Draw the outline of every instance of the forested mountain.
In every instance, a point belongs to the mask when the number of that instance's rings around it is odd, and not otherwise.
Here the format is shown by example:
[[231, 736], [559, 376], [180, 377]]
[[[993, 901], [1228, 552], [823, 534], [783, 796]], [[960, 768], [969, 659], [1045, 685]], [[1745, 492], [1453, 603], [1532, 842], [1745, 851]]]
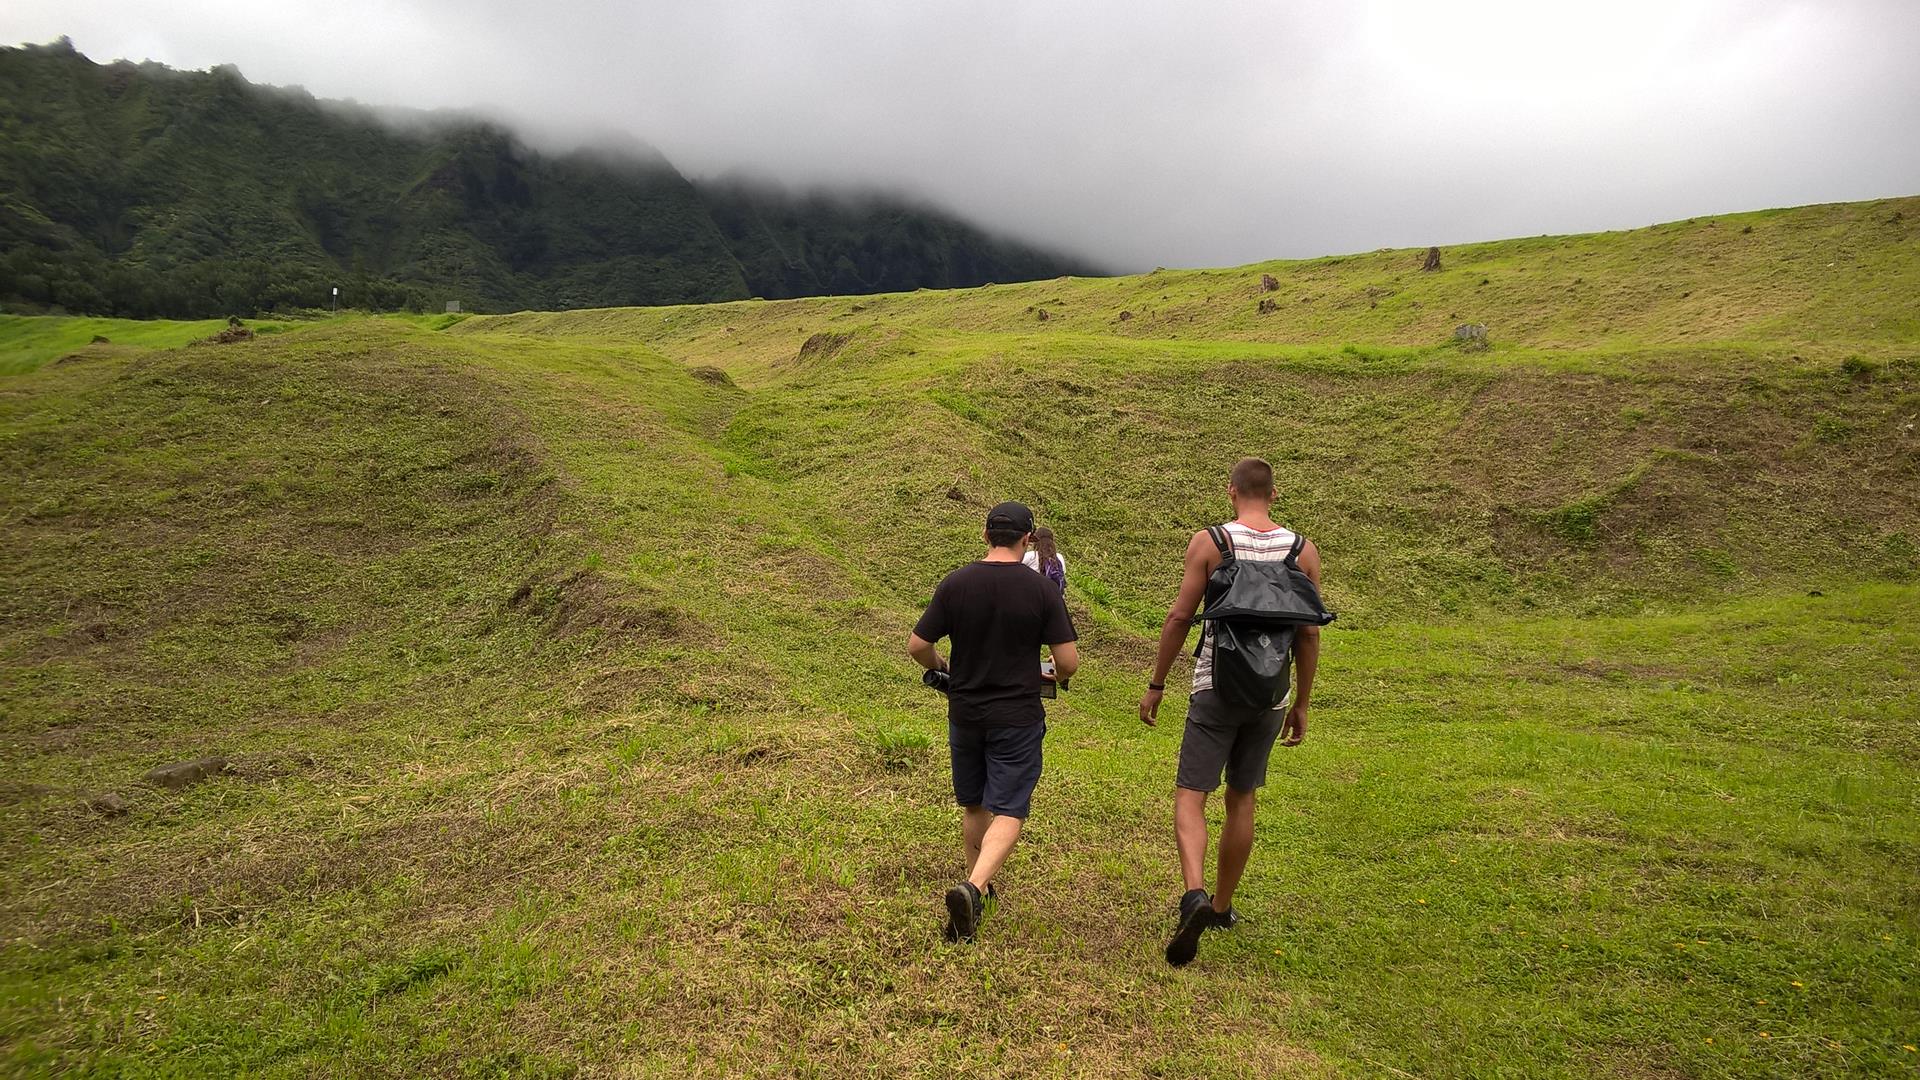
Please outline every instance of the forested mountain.
[[0, 50], [0, 306], [136, 316], [212, 316], [325, 305], [337, 284], [344, 304], [369, 308], [434, 307], [452, 299], [473, 310], [555, 309], [965, 286], [1087, 271], [1072, 259], [995, 239], [948, 214], [895, 199], [794, 195], [777, 187], [731, 180], [701, 188], [644, 144], [558, 155], [534, 152], [500, 127], [471, 118], [384, 113], [247, 82], [233, 67], [186, 73], [151, 63], [95, 64], [62, 42]]
[[998, 240], [940, 212], [879, 195], [848, 195], [823, 192], [796, 194], [769, 182], [733, 177], [697, 185], [704, 200], [755, 294], [770, 298], [905, 291], [920, 287], [966, 287], [984, 283], [1035, 280], [1073, 271], [1059, 255]]

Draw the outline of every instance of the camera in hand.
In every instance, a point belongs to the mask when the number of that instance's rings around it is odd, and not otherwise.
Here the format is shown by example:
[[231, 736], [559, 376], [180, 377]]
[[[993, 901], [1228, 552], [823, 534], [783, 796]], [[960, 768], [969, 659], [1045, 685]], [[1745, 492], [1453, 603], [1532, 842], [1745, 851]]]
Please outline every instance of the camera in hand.
[[[1041, 697], [1051, 699], [1057, 696], [1056, 691], [1068, 689], [1068, 684], [1065, 680], [1056, 681], [1053, 664], [1049, 661], [1041, 661], [1042, 679]], [[923, 684], [932, 689], [943, 694], [949, 694], [952, 680], [950, 672], [946, 670], [924, 670], [922, 677]]]
[[1044, 699], [1053, 699], [1057, 697], [1057, 691], [1070, 689], [1067, 681], [1057, 679], [1053, 662], [1049, 660], [1042, 660], [1041, 665], [1042, 683], [1040, 696]]

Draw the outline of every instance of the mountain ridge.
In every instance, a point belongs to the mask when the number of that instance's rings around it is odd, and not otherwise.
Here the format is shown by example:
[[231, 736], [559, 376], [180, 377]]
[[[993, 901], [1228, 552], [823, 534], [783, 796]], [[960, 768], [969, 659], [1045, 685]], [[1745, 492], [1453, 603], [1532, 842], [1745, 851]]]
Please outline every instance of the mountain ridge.
[[757, 183], [691, 181], [645, 142], [551, 152], [470, 111], [422, 112], [320, 100], [303, 89], [255, 85], [230, 65], [181, 72], [153, 62], [95, 64], [64, 41], [0, 50], [0, 292], [0, 306], [106, 315], [204, 317], [326, 305], [337, 285], [346, 304], [375, 309], [436, 309], [447, 300], [479, 312], [637, 305], [973, 285], [1090, 270], [1077, 259], [997, 238], [953, 215], [899, 195], [827, 201]]

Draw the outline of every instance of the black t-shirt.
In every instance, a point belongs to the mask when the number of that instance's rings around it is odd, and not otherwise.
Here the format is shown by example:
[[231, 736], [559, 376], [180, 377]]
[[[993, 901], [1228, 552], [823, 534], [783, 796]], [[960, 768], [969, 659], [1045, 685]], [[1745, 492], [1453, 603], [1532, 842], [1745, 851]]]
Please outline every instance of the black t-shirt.
[[1057, 585], [1021, 563], [976, 561], [951, 572], [940, 584], [913, 632], [928, 642], [951, 637], [949, 715], [952, 722], [987, 726], [1029, 725], [1043, 722], [1039, 647], [1078, 640]]

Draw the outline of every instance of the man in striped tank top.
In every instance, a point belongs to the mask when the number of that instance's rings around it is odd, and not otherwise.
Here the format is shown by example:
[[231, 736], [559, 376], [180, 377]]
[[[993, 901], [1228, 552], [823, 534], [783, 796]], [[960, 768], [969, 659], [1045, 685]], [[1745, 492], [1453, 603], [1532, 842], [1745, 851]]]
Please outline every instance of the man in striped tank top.
[[[1236, 920], [1231, 903], [1252, 848], [1256, 790], [1265, 784], [1269, 756], [1276, 741], [1285, 746], [1298, 745], [1304, 738], [1309, 699], [1319, 652], [1319, 626], [1299, 626], [1292, 642], [1293, 683], [1288, 701], [1273, 709], [1239, 706], [1220, 699], [1213, 690], [1212, 622], [1204, 625], [1176, 776], [1175, 834], [1186, 891], [1180, 903], [1178, 929], [1165, 950], [1168, 961], [1178, 967], [1192, 961], [1204, 930], [1231, 927]], [[1223, 526], [1237, 559], [1249, 561], [1283, 560], [1300, 544], [1296, 565], [1319, 587], [1321, 564], [1316, 546], [1270, 520], [1274, 489], [1272, 467], [1262, 459], [1246, 458], [1232, 468], [1229, 485], [1235, 519]], [[1184, 647], [1210, 578], [1222, 562], [1222, 552], [1206, 530], [1192, 536], [1185, 555], [1185, 569], [1177, 599], [1164, 624], [1152, 675], [1139, 709], [1142, 722], [1155, 725], [1166, 678]], [[1215, 891], [1210, 897], [1205, 890], [1204, 866], [1208, 843], [1205, 804], [1209, 794], [1219, 786], [1224, 771], [1226, 816], [1218, 852]]]

